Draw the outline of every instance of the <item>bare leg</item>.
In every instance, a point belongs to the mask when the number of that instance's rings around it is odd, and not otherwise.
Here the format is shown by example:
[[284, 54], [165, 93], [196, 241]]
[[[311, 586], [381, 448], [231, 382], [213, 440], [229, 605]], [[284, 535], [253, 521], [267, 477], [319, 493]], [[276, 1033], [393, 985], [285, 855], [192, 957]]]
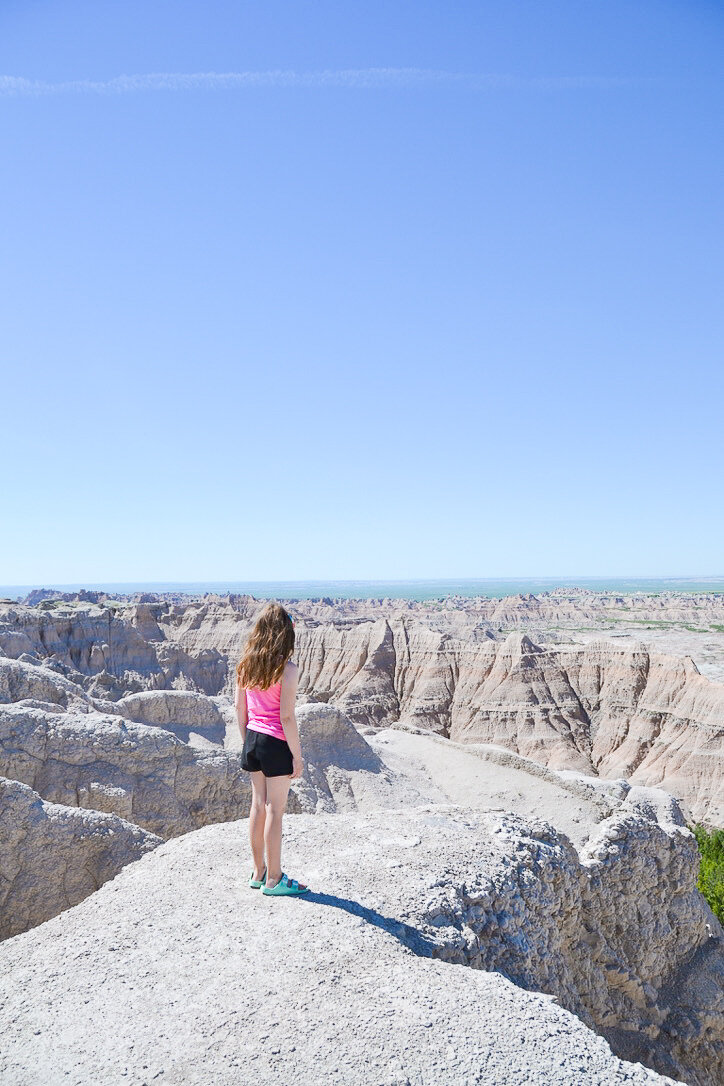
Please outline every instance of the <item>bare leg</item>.
[[290, 775], [266, 778], [266, 818], [264, 836], [268, 867], [267, 886], [274, 886], [279, 880], [282, 874], [281, 857], [282, 821], [291, 782]]
[[249, 817], [249, 835], [254, 867], [254, 877], [257, 881], [261, 880], [265, 870], [264, 851], [264, 841], [266, 814], [266, 779], [261, 771], [251, 773], [252, 793], [252, 800]]

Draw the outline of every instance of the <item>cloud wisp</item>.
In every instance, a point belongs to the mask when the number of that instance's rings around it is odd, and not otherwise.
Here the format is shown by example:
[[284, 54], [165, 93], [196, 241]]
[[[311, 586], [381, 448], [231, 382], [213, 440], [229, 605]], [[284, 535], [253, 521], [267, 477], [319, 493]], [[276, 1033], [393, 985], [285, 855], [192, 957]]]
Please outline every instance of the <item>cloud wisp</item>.
[[632, 85], [643, 80], [624, 77], [588, 76], [521, 77], [510, 75], [461, 73], [416, 68], [367, 68], [298, 72], [287, 69], [244, 72], [158, 73], [123, 75], [107, 80], [97, 81], [85, 79], [61, 82], [48, 82], [7, 75], [0, 76], [0, 97], [35, 97], [70, 94], [116, 95], [149, 91], [172, 91], [262, 88], [336, 88], [365, 89], [425, 86], [435, 84], [459, 85], [472, 89], [594, 89]]

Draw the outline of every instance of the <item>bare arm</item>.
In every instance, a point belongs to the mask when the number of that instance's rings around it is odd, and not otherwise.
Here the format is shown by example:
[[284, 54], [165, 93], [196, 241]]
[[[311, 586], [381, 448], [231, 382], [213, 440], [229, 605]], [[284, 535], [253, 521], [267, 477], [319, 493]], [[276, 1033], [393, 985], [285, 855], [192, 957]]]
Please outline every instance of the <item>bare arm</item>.
[[294, 765], [292, 779], [300, 777], [303, 771], [303, 761], [298, 727], [295, 716], [295, 703], [298, 680], [298, 667], [289, 661], [283, 673], [281, 683], [280, 713], [281, 721], [286, 739], [292, 753]]
[[236, 686], [234, 703], [239, 727], [243, 742], [246, 736], [246, 730], [248, 722], [248, 713], [245, 689], [237, 684]]

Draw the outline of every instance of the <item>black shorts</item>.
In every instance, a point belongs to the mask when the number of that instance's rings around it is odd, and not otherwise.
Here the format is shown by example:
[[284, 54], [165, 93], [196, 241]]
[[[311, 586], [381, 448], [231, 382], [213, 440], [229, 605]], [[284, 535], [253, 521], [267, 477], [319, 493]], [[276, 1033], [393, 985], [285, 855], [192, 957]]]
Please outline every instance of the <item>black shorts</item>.
[[273, 777], [291, 775], [293, 770], [293, 757], [289, 746], [287, 742], [271, 735], [247, 728], [242, 754], [242, 768], [250, 772], [256, 772], [261, 771], [265, 777]]

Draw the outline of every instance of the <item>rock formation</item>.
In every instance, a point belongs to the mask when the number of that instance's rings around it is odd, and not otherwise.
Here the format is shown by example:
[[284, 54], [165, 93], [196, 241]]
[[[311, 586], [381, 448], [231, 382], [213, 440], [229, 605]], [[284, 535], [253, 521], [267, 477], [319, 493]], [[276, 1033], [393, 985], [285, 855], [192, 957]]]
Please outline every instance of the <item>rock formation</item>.
[[[724, 624], [724, 591], [708, 592], [669, 591], [650, 593], [639, 591], [624, 594], [612, 591], [595, 591], [572, 587], [537, 593], [520, 594], [501, 598], [486, 596], [448, 596], [435, 599], [316, 598], [282, 599], [298, 618], [315, 625], [342, 621], [352, 623], [403, 614], [446, 629], [469, 632], [473, 628], [484, 629], [515, 628], [524, 629], [581, 629], [581, 624], [620, 625], [628, 629], [638, 624], [676, 625], [703, 628]], [[71, 614], [78, 606], [92, 604], [104, 609], [145, 608], [142, 613], [152, 625], [159, 606], [165, 609], [184, 609], [189, 605], [206, 610], [229, 606], [239, 614], [250, 615], [264, 602], [249, 595], [207, 593], [200, 597], [181, 592], [134, 593], [123, 597], [103, 592], [77, 592], [67, 593], [39, 590], [31, 593], [22, 603], [34, 609], [38, 604], [52, 612]]]
[[370, 1083], [554, 1083], [558, 1086], [671, 1083], [670, 1074], [694, 1086], [716, 1086], [722, 1075], [721, 1000], [722, 930], [692, 886], [697, 857], [694, 842], [665, 793], [633, 788], [580, 855], [545, 821], [437, 805], [408, 812], [290, 816], [285, 833], [289, 871], [309, 880], [314, 892], [305, 900], [269, 900], [246, 886], [248, 864], [245, 822], [209, 826], [165, 843], [71, 910], [0, 947], [0, 1075], [14, 1086], [72, 1081], [81, 1086], [116, 1081], [171, 1082], [194, 1086], [289, 1074], [308, 1086], [337, 1079], [347, 1086]]
[[[316, 892], [304, 901], [273, 901], [247, 889], [249, 778], [240, 768], [240, 738], [229, 698], [235, 658], [258, 605], [253, 599], [108, 604], [100, 598], [0, 609], [0, 771], [0, 862], [0, 936], [12, 936], [0, 948], [0, 1077], [16, 1086], [129, 1082], [230, 1083], [257, 1067], [271, 1079], [293, 1060], [297, 1081], [448, 1083], [651, 1083], [682, 1079], [692, 1086], [716, 1086], [724, 1075], [723, 932], [695, 887], [698, 852], [674, 798], [648, 785], [662, 784], [685, 801], [684, 814], [724, 823], [721, 777], [724, 687], [705, 679], [690, 660], [658, 654], [639, 643], [538, 644], [519, 631], [505, 637], [468, 612], [394, 613], [343, 611], [333, 622], [320, 620], [327, 603], [310, 604], [297, 627], [301, 680], [297, 713], [307, 766], [289, 797], [290, 816], [285, 834], [285, 868], [310, 881]], [[238, 1028], [257, 1015], [265, 1030]], [[285, 1015], [276, 1013], [283, 973]]]
[[305, 759], [305, 769], [302, 778], [291, 785], [301, 812], [324, 812], [366, 810], [414, 805], [425, 801], [426, 796], [408, 780], [405, 774], [391, 771], [345, 715], [330, 705], [309, 703], [299, 707], [296, 713]]
[[662, 786], [682, 799], [688, 817], [724, 824], [724, 685], [704, 680], [691, 661], [653, 655], [642, 646], [632, 649], [605, 643], [593, 643], [583, 650], [541, 649], [522, 635], [511, 635], [487, 660], [479, 656], [460, 673], [451, 706], [449, 735], [458, 740], [497, 743], [553, 767], [575, 769], [605, 777], [624, 776], [639, 784]]
[[162, 843], [162, 839], [114, 815], [47, 802], [26, 785], [0, 776], [0, 940], [18, 934], [53, 917], [81, 901], [118, 873], [122, 868]]
[[724, 825], [724, 686], [701, 677], [692, 661], [651, 654], [644, 647], [598, 642], [581, 649], [536, 646], [524, 635], [513, 633], [503, 642], [465, 643], [427, 629], [408, 630], [403, 622], [380, 621], [367, 627], [365, 641], [359, 645], [364, 626], [344, 631], [315, 628], [299, 650], [304, 693], [317, 695], [344, 710], [355, 722], [388, 725], [400, 720], [458, 740], [499, 744], [544, 764], [609, 777], [626, 776], [641, 784], [662, 785], [682, 799], [689, 817]]
[[218, 749], [194, 749], [166, 731], [99, 713], [50, 713], [42, 709], [15, 705], [4, 707], [0, 715], [0, 773], [29, 785], [49, 801], [116, 814], [160, 836], [174, 836], [206, 824], [239, 817], [249, 811], [250, 791], [249, 777], [241, 768], [239, 754]]
[[0, 705], [17, 702], [44, 704], [62, 710], [72, 707], [79, 712], [87, 712], [97, 708], [93, 701], [81, 687], [53, 669], [43, 666], [37, 661], [12, 660], [0, 657]]
[[[661, 655], [634, 641], [594, 641], [583, 646], [537, 645], [525, 634], [513, 632], [504, 640], [491, 639], [491, 623], [523, 615], [593, 610], [596, 599], [583, 594], [573, 604], [565, 595], [500, 601], [468, 601], [464, 609], [401, 608], [375, 619], [375, 601], [349, 601], [336, 617], [326, 604], [297, 600], [294, 609], [310, 615], [297, 621], [297, 658], [300, 665], [300, 701], [330, 703], [358, 724], [383, 727], [402, 722], [457, 739], [498, 744], [548, 765], [609, 777], [626, 776], [640, 784], [665, 786], [682, 801], [688, 818], [724, 825], [724, 685], [704, 678], [690, 659]], [[199, 694], [228, 698], [233, 690], [233, 667], [259, 604], [246, 596], [239, 601], [215, 599], [178, 604], [151, 602], [109, 607], [86, 601], [43, 610], [16, 605], [0, 607], [0, 649], [22, 662], [32, 660], [72, 682], [105, 711], [145, 715], [199, 746], [218, 741], [225, 726], [225, 745], [233, 748], [235, 726], [221, 704], [212, 710]], [[708, 617], [720, 617], [724, 597], [710, 596], [664, 611], [648, 596], [648, 611], [686, 617], [707, 599]], [[606, 611], [631, 606], [615, 597], [603, 597]], [[162, 697], [150, 697], [148, 690], [172, 694], [174, 708]], [[326, 623], [311, 616], [332, 614]]]
[[211, 698], [199, 693], [175, 690], [144, 691], [127, 696], [116, 703], [116, 707], [126, 719], [169, 730], [185, 742], [201, 740], [223, 746], [227, 725], [225, 718], [217, 705]]

